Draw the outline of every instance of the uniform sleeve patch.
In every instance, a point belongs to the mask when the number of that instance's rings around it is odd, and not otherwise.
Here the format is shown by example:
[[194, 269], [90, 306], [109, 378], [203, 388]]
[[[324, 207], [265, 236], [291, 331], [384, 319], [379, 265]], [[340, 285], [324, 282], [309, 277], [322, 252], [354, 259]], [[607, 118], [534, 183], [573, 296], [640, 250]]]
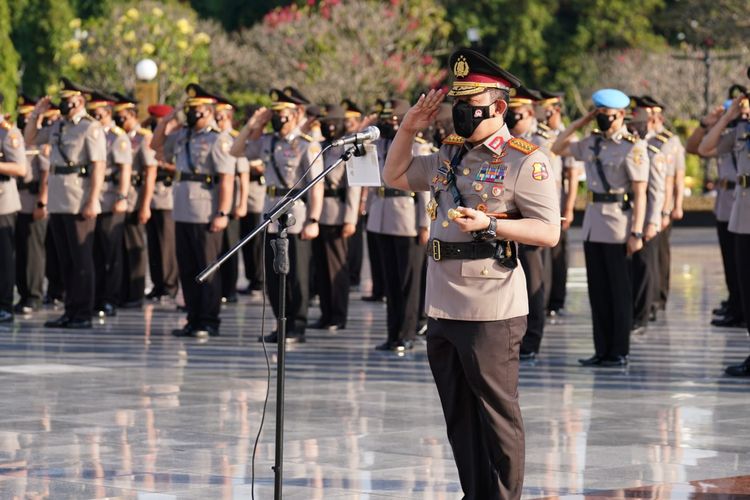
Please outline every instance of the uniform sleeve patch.
[[515, 137], [508, 141], [508, 146], [527, 155], [537, 150], [539, 147], [525, 140]]
[[544, 163], [539, 162], [535, 162], [532, 166], [532, 178], [537, 181], [542, 181], [548, 179], [549, 173], [547, 167]]

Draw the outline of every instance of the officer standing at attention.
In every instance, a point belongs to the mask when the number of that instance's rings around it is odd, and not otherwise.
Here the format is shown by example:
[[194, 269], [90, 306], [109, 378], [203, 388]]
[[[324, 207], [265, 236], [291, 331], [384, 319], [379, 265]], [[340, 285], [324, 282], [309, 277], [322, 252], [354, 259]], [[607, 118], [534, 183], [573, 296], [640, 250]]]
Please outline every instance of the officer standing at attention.
[[[27, 174], [27, 162], [23, 137], [21, 131], [14, 125], [4, 118], [4, 114], [0, 111], [0, 323], [12, 322], [14, 317], [13, 312], [13, 304], [16, 267], [15, 257], [15, 237], [16, 215], [21, 209], [21, 203], [15, 179], [21, 179]], [[4, 102], [4, 95], [0, 93], [0, 109]]]
[[172, 332], [174, 336], [202, 338], [219, 335], [221, 299], [221, 274], [214, 275], [207, 283], [198, 284], [195, 279], [202, 270], [219, 256], [222, 242], [222, 233], [228, 225], [228, 217], [232, 207], [232, 197], [236, 161], [229, 154], [232, 142], [230, 134], [219, 131], [215, 121], [216, 96], [207, 92], [197, 84], [191, 83], [185, 88], [188, 98], [186, 102], [187, 125], [172, 131], [174, 112], [159, 123], [154, 133], [153, 148], [163, 148], [163, 159], [176, 165], [178, 179], [174, 188], [174, 211], [177, 257], [181, 282], [187, 313], [187, 322], [185, 326]]
[[[750, 253], [750, 122], [747, 117], [743, 115], [743, 109], [750, 113], [750, 104], [748, 100], [748, 95], [744, 93], [735, 98], [727, 111], [710, 130], [699, 146], [699, 154], [707, 156], [719, 146], [723, 132], [732, 124], [735, 124], [734, 131], [733, 151], [737, 159], [737, 171], [735, 193], [735, 198], [729, 221], [728, 230], [734, 234], [737, 272], [741, 305], [747, 325], [748, 334], [750, 331], [750, 303], [750, 261], [747, 257]], [[731, 376], [750, 377], [750, 355], [743, 362], [726, 368], [725, 373]]]
[[[588, 281], [588, 291], [592, 314], [595, 353], [591, 358], [578, 360], [584, 366], [622, 367], [628, 364], [630, 337], [633, 320], [633, 293], [631, 255], [642, 249], [649, 162], [645, 142], [627, 132], [624, 122], [625, 112], [631, 101], [623, 92], [613, 89], [602, 89], [593, 94], [592, 99], [596, 109], [575, 121], [557, 138], [552, 148], [553, 153], [585, 162], [586, 176], [591, 201], [586, 209], [583, 225], [584, 251]], [[579, 142], [572, 142], [572, 136], [595, 118], [598, 129]]]
[[[176, 176], [174, 164], [166, 162], [157, 156], [155, 164], [147, 164], [143, 174], [144, 180], [140, 195], [139, 222], [146, 225], [149, 269], [153, 287], [146, 296], [147, 300], [159, 301], [164, 297], [176, 298], [179, 275], [176, 257], [175, 240], [175, 226], [173, 216], [173, 184]], [[172, 113], [173, 107], [166, 105], [150, 105], [148, 110], [153, 127]], [[149, 144], [151, 149], [156, 150], [154, 144]], [[153, 135], [149, 142], [153, 143]]]
[[[362, 265], [364, 258], [364, 233], [366, 225], [366, 189], [360, 189], [360, 204], [358, 210], [358, 215], [356, 229], [355, 233], [348, 240], [348, 263], [350, 278], [350, 287], [360, 287]], [[344, 109], [344, 135], [348, 135], [360, 132], [363, 114], [362, 109], [351, 99], [346, 98], [342, 100], [341, 105]]]
[[116, 305], [119, 301], [123, 277], [123, 242], [125, 221], [131, 178], [133, 155], [131, 144], [126, 132], [114, 123], [112, 107], [116, 101], [116, 97], [99, 92], [92, 92], [88, 97], [87, 110], [103, 126], [107, 147], [107, 162], [100, 199], [101, 212], [97, 217], [94, 239], [94, 257], [96, 290], [95, 307], [100, 316], [116, 316]]
[[[234, 184], [234, 198], [227, 228], [223, 233], [222, 254], [226, 252], [240, 240], [240, 221], [247, 213], [249, 190], [249, 183], [250, 167], [246, 158], [234, 158], [236, 168]], [[237, 303], [237, 283], [239, 272], [239, 256], [235, 254], [221, 266], [222, 280], [222, 303]], [[233, 122], [235, 105], [223, 96], [217, 95], [216, 116], [217, 125], [221, 131], [229, 134], [233, 143], [239, 132], [234, 129]]]
[[[553, 173], [559, 188], [562, 215], [560, 240], [557, 245], [550, 249], [550, 268], [545, 283], [545, 290], [547, 297], [546, 311], [551, 318], [563, 315], [566, 296], [568, 265], [568, 231], [574, 219], [574, 211], [577, 194], [578, 181], [583, 165], [572, 158], [563, 158], [549, 151], [549, 157]], [[535, 103], [536, 107], [538, 123], [538, 129], [546, 134], [549, 138], [550, 147], [557, 137], [565, 128], [563, 122], [563, 93], [538, 90], [543, 99]], [[572, 140], [578, 140], [575, 135]]]
[[[323, 171], [322, 159], [318, 157], [321, 147], [313, 138], [299, 131], [299, 126], [305, 119], [305, 101], [291, 93], [287, 94], [272, 88], [270, 95], [272, 102], [271, 109], [261, 108], [256, 111], [240, 132], [231, 150], [232, 155], [247, 158], [252, 164], [260, 160], [266, 165], [265, 175], [267, 184], [267, 191], [265, 211], [270, 211], [282, 198], [295, 195], [299, 190], [298, 181], [309, 182]], [[309, 191], [307, 200], [299, 199], [290, 212], [295, 218], [295, 224], [288, 229], [290, 269], [287, 284], [287, 314], [289, 327], [286, 343], [305, 343], [310, 290], [311, 240], [319, 236], [319, 223], [323, 204], [324, 184], [319, 183]], [[267, 291], [274, 313], [278, 319], [279, 305], [279, 280], [273, 269], [274, 254], [271, 244], [278, 232], [278, 226], [272, 223], [267, 230], [269, 243], [265, 248]], [[277, 342], [277, 331], [260, 339], [272, 343]], [[269, 120], [274, 132], [264, 134], [263, 130]]]
[[[39, 148], [32, 148], [27, 145], [26, 153], [27, 167], [26, 175], [16, 181], [21, 204], [21, 209], [17, 216], [15, 232], [16, 272], [16, 285], [20, 298], [13, 311], [20, 314], [29, 314], [38, 309], [42, 304], [45, 263], [45, 241], [48, 221], [47, 208], [47, 178], [49, 171], [49, 157], [42, 153]], [[36, 102], [24, 94], [18, 97], [18, 108], [17, 127], [22, 133]]]
[[[631, 334], [643, 334], [647, 327], [650, 312], [658, 292], [658, 237], [661, 227], [666, 195], [666, 158], [657, 145], [648, 144], [647, 149], [650, 170], [648, 178], [646, 212], [644, 224], [643, 248], [633, 254], [633, 293], [634, 319]], [[629, 131], [639, 138], [648, 140], [650, 136], [651, 114], [649, 110], [650, 102], [636, 96], [631, 98], [632, 112], [627, 125]]]
[[[459, 49], [449, 57], [455, 79], [449, 94], [455, 97], [453, 119], [457, 135], [446, 139], [439, 152], [428, 156], [412, 156], [413, 138], [434, 119], [444, 95], [437, 90], [422, 96], [404, 119], [392, 145], [384, 172], [385, 183], [402, 190], [431, 191], [429, 214], [432, 221], [426, 304], [429, 318], [427, 338], [428, 357], [441, 401], [465, 499], [520, 499], [524, 474], [524, 433], [517, 392], [520, 343], [526, 329], [527, 299], [523, 268], [517, 265], [517, 242], [539, 246], [554, 246], [559, 236], [559, 200], [546, 156], [534, 145], [512, 136], [504, 122], [509, 90], [519, 87], [521, 81], [481, 54], [469, 49]], [[519, 211], [519, 220], [505, 220], [505, 213]]]
[[[382, 260], [381, 269], [384, 280], [387, 308], [387, 340], [375, 349], [401, 353], [412, 348], [418, 328], [422, 268], [424, 260], [424, 248], [429, 237], [428, 195], [424, 190], [417, 192], [384, 186], [371, 191], [372, 200], [368, 210], [368, 236], [374, 234]], [[380, 169], [384, 168], [392, 144], [401, 122], [410, 108], [409, 103], [401, 99], [387, 100], [381, 115], [381, 137], [377, 142]], [[412, 155], [417, 156], [429, 154], [431, 145], [415, 136], [412, 145]], [[432, 120], [424, 128], [432, 125]]]
[[[321, 319], [310, 327], [332, 331], [346, 328], [347, 321], [350, 277], [349, 266], [349, 240], [355, 232], [359, 213], [361, 188], [347, 187], [346, 167], [343, 163], [330, 172], [323, 181], [325, 187], [323, 206], [320, 219], [320, 234], [313, 242], [313, 255], [317, 278], [317, 288], [320, 299]], [[324, 138], [323, 147], [330, 145], [332, 141], [341, 138], [345, 132], [344, 124], [345, 116], [344, 108], [338, 105], [327, 105], [324, 109], [324, 116], [321, 121], [321, 132]], [[324, 166], [334, 164], [344, 151], [344, 145], [328, 149], [323, 155]]]
[[[51, 173], [48, 179], [50, 220], [49, 227], [53, 234], [65, 290], [65, 312], [60, 318], [46, 322], [44, 327], [79, 329], [91, 328], [95, 294], [95, 281], [93, 259], [94, 235], [97, 215], [101, 212], [100, 199], [107, 159], [107, 145], [104, 131], [100, 123], [86, 113], [84, 94], [92, 94], [91, 90], [73, 83], [63, 77], [59, 108], [62, 118], [49, 127], [37, 131], [35, 127], [27, 127], [31, 141], [39, 145], [49, 143], [51, 147], [50, 159]], [[38, 102], [33, 113], [31, 122], [35, 124], [38, 115], [49, 110], [49, 98], [45, 97]]]
[[[523, 339], [520, 350], [520, 361], [531, 361], [535, 360], [539, 352], [544, 331], [546, 307], [545, 275], [551, 264], [548, 248], [523, 244], [519, 244], [519, 258], [526, 277], [529, 308], [526, 333]], [[539, 128], [534, 109], [534, 103], [542, 97], [535, 91], [522, 86], [513, 92], [508, 105], [509, 109], [505, 117], [505, 121], [511, 134], [539, 147], [548, 158], [551, 145], [551, 136]]]

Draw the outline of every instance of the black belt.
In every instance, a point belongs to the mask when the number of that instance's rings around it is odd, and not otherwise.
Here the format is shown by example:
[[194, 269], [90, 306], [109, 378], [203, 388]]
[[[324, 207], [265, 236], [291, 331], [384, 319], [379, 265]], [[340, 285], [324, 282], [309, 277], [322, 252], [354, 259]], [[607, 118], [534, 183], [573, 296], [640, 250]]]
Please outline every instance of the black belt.
[[737, 183], [728, 179], [721, 179], [719, 182], [719, 187], [723, 190], [734, 190], [735, 187]]
[[54, 166], [53, 173], [55, 175], [65, 175], [76, 174], [82, 177], [88, 177], [89, 173], [88, 166], [86, 165], [68, 165], [66, 166]]
[[401, 197], [415, 197], [415, 193], [410, 191], [406, 191], [392, 188], [380, 187], [377, 192], [377, 195], [382, 198]]
[[131, 186], [135, 187], [139, 187], [143, 184], [143, 179], [141, 175], [139, 174], [132, 174], [131, 177]]
[[750, 187], [750, 175], [743, 174], [737, 176], [737, 183], [741, 188], [745, 189]]
[[341, 187], [339, 188], [326, 188], [324, 191], [324, 197], [337, 198], [342, 198], [342, 199], [346, 197], [347, 192], [346, 188]]
[[32, 194], [38, 194], [40, 185], [39, 180], [26, 182], [19, 180], [17, 182], [17, 189], [20, 191], [28, 190]]
[[517, 264], [516, 246], [514, 242], [506, 240], [500, 240], [493, 242], [446, 242], [436, 239], [431, 239], [428, 244], [428, 252], [432, 258], [436, 262], [447, 259], [475, 260], [494, 258], [502, 265], [508, 268], [515, 268]]
[[207, 174], [198, 174], [179, 171], [177, 173], [176, 180], [180, 182], [186, 181], [189, 182], [199, 182], [204, 184], [207, 186], [211, 186], [218, 180], [218, 176], [215, 176]]
[[595, 193], [589, 192], [589, 200], [596, 203], [620, 203], [629, 201], [633, 197], [627, 193]]
[[278, 188], [275, 186], [268, 186], [267, 190], [267, 194], [272, 197], [290, 196], [294, 197], [302, 191], [298, 189], [294, 189]]
[[157, 171], [156, 182], [161, 182], [167, 187], [171, 186], [174, 181], [176, 176], [176, 172], [171, 171], [163, 169], [158, 169]]
[[0, 175], [0, 182], [5, 182], [10, 181], [11, 177], [6, 175]]
[[257, 182], [261, 185], [265, 185], [265, 177], [263, 174], [255, 173], [250, 173], [249, 181], [253, 182]]

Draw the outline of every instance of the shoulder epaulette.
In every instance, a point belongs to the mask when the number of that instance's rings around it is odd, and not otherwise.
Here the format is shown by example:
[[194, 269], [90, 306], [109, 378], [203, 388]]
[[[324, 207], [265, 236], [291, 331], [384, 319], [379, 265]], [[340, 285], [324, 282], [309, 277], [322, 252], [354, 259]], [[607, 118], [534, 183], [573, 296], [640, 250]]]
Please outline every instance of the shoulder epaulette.
[[146, 128], [139, 128], [136, 133], [142, 135], [146, 136], [148, 135], [152, 135], [152, 131], [150, 129]]
[[532, 143], [520, 138], [514, 137], [507, 142], [508, 146], [527, 155], [528, 155], [540, 148]]
[[634, 144], [638, 141], [638, 137], [634, 136], [636, 135], [628, 134], [623, 134], [623, 139]]
[[462, 137], [457, 134], [452, 134], [443, 139], [442, 144], [447, 145], [463, 145], [465, 142], [465, 138]]
[[427, 140], [421, 137], [415, 137], [414, 140], [416, 142], [419, 144], [426, 144], [427, 142]]
[[239, 131], [233, 129], [229, 132], [231, 136], [235, 138], [239, 135]]
[[601, 130], [597, 129], [593, 129], [591, 133], [591, 135], [599, 136], [603, 134], [602, 133]]
[[550, 135], [545, 131], [541, 129], [537, 129], [535, 133], [537, 135], [546, 139], [550, 139]]
[[81, 119], [83, 120], [94, 121], [96, 120], [92, 116], [87, 113], [83, 115]]
[[541, 122], [537, 124], [539, 129], [543, 130], [544, 131], [551, 131], [551, 128], [547, 125]]
[[121, 128], [117, 126], [112, 126], [110, 130], [116, 135], [121, 136], [119, 135], [124, 135], [126, 132]]
[[301, 133], [300, 132], [299, 137], [307, 141], [308, 142], [315, 142], [314, 138], [307, 134]]
[[674, 136], [674, 133], [670, 131], [665, 129], [660, 133], [668, 138], [670, 138]]
[[649, 143], [648, 147], [649, 151], [653, 152], [654, 153], [659, 153], [660, 151], [660, 149], [653, 145], [650, 145]]
[[221, 133], [221, 130], [217, 127], [212, 125], [212, 126], [209, 127], [208, 131], [214, 133]]
[[669, 137], [662, 134], [658, 134], [654, 137], [656, 137], [656, 139], [663, 143], [666, 143], [669, 139]]

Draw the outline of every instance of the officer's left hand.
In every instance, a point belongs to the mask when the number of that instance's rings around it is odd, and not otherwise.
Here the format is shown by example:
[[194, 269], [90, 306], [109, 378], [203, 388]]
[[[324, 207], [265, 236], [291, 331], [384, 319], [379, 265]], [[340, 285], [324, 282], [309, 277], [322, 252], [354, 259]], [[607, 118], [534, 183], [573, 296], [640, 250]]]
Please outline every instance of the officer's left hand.
[[428, 244], [429, 238], [429, 228], [419, 228], [418, 235], [418, 243], [420, 246], [424, 246]]
[[124, 200], [117, 200], [114, 204], [112, 208], [112, 212], [115, 214], [119, 214], [124, 213], [127, 211], [127, 200], [123, 199]]
[[94, 206], [94, 202], [88, 201], [84, 206], [81, 212], [81, 216], [85, 219], [93, 219], [97, 217], [97, 214]]
[[682, 220], [684, 215], [683, 210], [680, 208], [674, 208], [671, 215], [672, 220]]
[[248, 211], [247, 209], [247, 205], [246, 203], [236, 206], [233, 210], [233, 215], [236, 219], [240, 219], [246, 216]]
[[32, 219], [35, 221], [41, 220], [47, 217], [47, 211], [46, 207], [35, 207], [32, 214]]
[[356, 225], [351, 223], [345, 223], [342, 228], [341, 236], [345, 239], [350, 237], [354, 235], [356, 231]]
[[228, 225], [229, 218], [225, 214], [224, 216], [217, 215], [212, 218], [210, 225], [209, 231], [213, 233], [219, 232], [225, 229]]
[[627, 243], [627, 255], [632, 255], [640, 251], [643, 247], [643, 239], [634, 237], [635, 236], [629, 236]]
[[649, 241], [654, 238], [657, 234], [657, 228], [655, 224], [647, 224], [647, 225], [644, 232], [644, 241]]
[[458, 226], [461, 231], [466, 233], [473, 232], [482, 231], [488, 228], [490, 221], [489, 217], [484, 212], [466, 207], [459, 207], [455, 209], [463, 215], [453, 220]]
[[311, 240], [317, 238], [319, 234], [319, 227], [318, 223], [309, 222], [304, 225], [301, 235], [301, 239], [306, 240]]

